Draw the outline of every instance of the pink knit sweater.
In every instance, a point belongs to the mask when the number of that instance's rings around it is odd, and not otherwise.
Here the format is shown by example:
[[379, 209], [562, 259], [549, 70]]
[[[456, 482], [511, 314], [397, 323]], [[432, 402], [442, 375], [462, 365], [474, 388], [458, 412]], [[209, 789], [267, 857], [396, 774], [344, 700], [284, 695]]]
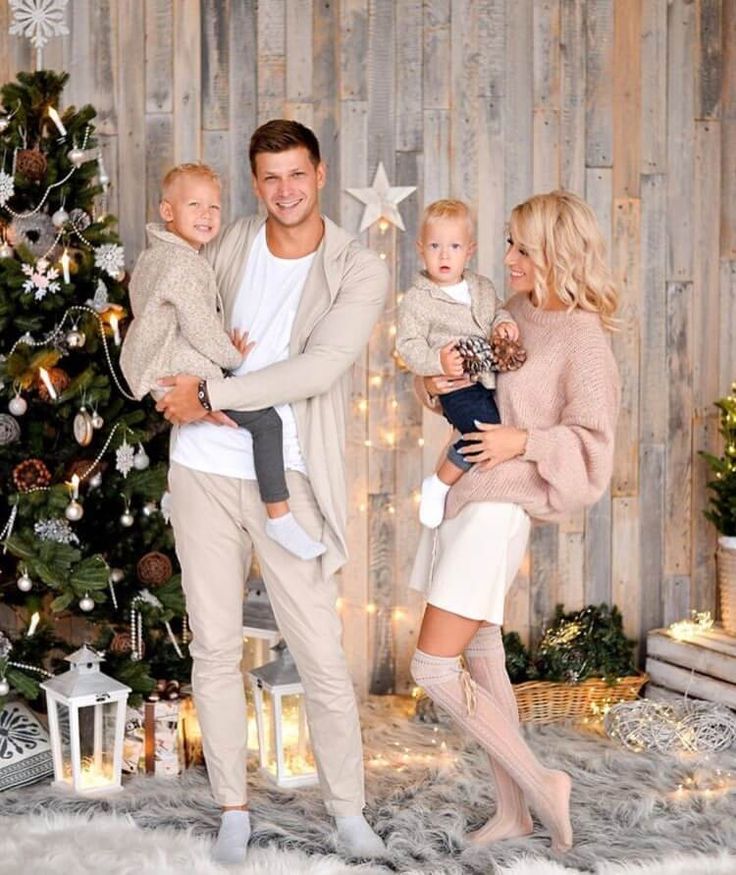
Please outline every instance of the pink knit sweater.
[[449, 492], [445, 515], [454, 517], [469, 501], [502, 501], [518, 503], [533, 517], [553, 522], [571, 512], [594, 503], [606, 489], [612, 474], [614, 432], [620, 401], [620, 386], [617, 366], [598, 315], [578, 309], [571, 311], [545, 311], [534, 307], [526, 294], [516, 294], [506, 305], [519, 326], [521, 340], [529, 356], [521, 370], [499, 374], [496, 395], [502, 423], [528, 430], [528, 439], [525, 454], [484, 472], [475, 467], [467, 472]]

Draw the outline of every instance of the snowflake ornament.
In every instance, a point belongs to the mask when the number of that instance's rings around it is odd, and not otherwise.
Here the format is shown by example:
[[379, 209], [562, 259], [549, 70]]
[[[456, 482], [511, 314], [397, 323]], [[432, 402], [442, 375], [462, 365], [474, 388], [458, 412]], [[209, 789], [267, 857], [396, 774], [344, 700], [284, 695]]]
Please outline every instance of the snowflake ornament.
[[37, 50], [42, 50], [51, 37], [70, 34], [65, 22], [65, 11], [69, 0], [10, 0], [10, 5], [13, 11], [13, 22], [8, 30], [11, 35], [26, 36]]
[[34, 526], [34, 531], [40, 540], [66, 544], [79, 544], [79, 538], [72, 530], [68, 521], [63, 518], [53, 518], [38, 520]]
[[126, 478], [134, 466], [134, 448], [124, 439], [122, 443], [118, 448], [116, 452], [116, 469]]
[[23, 290], [28, 293], [33, 292], [35, 301], [40, 301], [45, 297], [47, 293], [56, 293], [60, 291], [60, 284], [57, 280], [59, 273], [57, 269], [51, 266], [46, 259], [40, 259], [36, 262], [35, 266], [27, 263], [22, 264], [22, 271], [28, 278], [23, 285]]
[[14, 195], [14, 177], [3, 170], [0, 173], [0, 206], [4, 206]]
[[121, 245], [113, 244], [103, 244], [94, 248], [95, 258], [95, 266], [101, 270], [104, 270], [111, 278], [117, 278], [124, 265], [124, 250]]

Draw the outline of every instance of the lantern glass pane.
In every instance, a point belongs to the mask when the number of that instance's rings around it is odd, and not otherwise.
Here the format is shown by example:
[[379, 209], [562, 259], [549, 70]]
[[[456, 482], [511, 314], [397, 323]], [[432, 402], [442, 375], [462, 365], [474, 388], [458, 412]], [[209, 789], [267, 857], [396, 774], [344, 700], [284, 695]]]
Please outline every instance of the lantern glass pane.
[[81, 789], [89, 789], [114, 783], [114, 760], [116, 720], [118, 702], [111, 701], [78, 708], [81, 764]]
[[70, 738], [70, 713], [67, 705], [57, 700], [56, 705], [57, 720], [58, 724], [63, 780], [71, 785], [73, 780], [72, 771], [72, 756]]
[[262, 688], [263, 718], [264, 738], [260, 739], [262, 746], [262, 762], [267, 770], [275, 777], [277, 776], [278, 768], [276, 734], [276, 723], [274, 707], [274, 701], [271, 692], [267, 687]]
[[244, 678], [250, 670], [270, 662], [273, 657], [269, 650], [273, 644], [273, 634], [266, 638], [261, 638], [253, 636], [244, 637], [242, 666]]
[[286, 775], [296, 776], [315, 771], [315, 763], [309, 739], [308, 723], [306, 717], [304, 695], [300, 693], [294, 693], [281, 696], [283, 755]]

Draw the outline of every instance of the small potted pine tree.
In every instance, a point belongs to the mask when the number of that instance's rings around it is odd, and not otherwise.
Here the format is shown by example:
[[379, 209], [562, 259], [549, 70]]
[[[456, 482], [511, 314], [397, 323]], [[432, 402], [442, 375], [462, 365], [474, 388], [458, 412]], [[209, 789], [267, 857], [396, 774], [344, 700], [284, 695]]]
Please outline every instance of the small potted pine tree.
[[723, 440], [723, 449], [721, 457], [705, 452], [701, 453], [709, 466], [712, 476], [708, 484], [711, 499], [704, 516], [715, 525], [718, 532], [717, 571], [722, 623], [727, 631], [736, 634], [736, 382], [733, 382], [729, 395], [714, 402], [720, 412], [719, 432]]

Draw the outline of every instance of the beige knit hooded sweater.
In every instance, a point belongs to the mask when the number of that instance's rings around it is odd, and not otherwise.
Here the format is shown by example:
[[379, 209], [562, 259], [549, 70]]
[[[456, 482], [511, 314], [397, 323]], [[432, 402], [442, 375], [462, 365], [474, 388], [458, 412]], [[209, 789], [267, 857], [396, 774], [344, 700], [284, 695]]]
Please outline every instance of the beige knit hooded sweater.
[[507, 461], [488, 471], [473, 467], [449, 491], [445, 515], [453, 517], [470, 501], [500, 501], [518, 503], [532, 516], [547, 521], [555, 521], [571, 512], [593, 504], [605, 491], [612, 474], [615, 427], [620, 403], [620, 384], [617, 366], [599, 315], [578, 309], [571, 312], [542, 310], [534, 307], [526, 294], [517, 294], [508, 301], [507, 308], [519, 326], [521, 340], [528, 354], [526, 362], [518, 371], [499, 374], [496, 393], [502, 423], [529, 431], [524, 456]]
[[158, 395], [164, 392], [156, 383], [162, 377], [182, 373], [196, 374], [202, 378], [221, 378], [223, 368], [236, 368], [244, 357], [233, 345], [224, 328], [224, 314], [212, 266], [185, 241], [158, 224], [147, 224], [149, 246], [139, 257], [131, 278], [129, 292], [134, 318], [126, 334], [121, 351], [120, 364], [132, 392], [139, 399], [151, 391]]

